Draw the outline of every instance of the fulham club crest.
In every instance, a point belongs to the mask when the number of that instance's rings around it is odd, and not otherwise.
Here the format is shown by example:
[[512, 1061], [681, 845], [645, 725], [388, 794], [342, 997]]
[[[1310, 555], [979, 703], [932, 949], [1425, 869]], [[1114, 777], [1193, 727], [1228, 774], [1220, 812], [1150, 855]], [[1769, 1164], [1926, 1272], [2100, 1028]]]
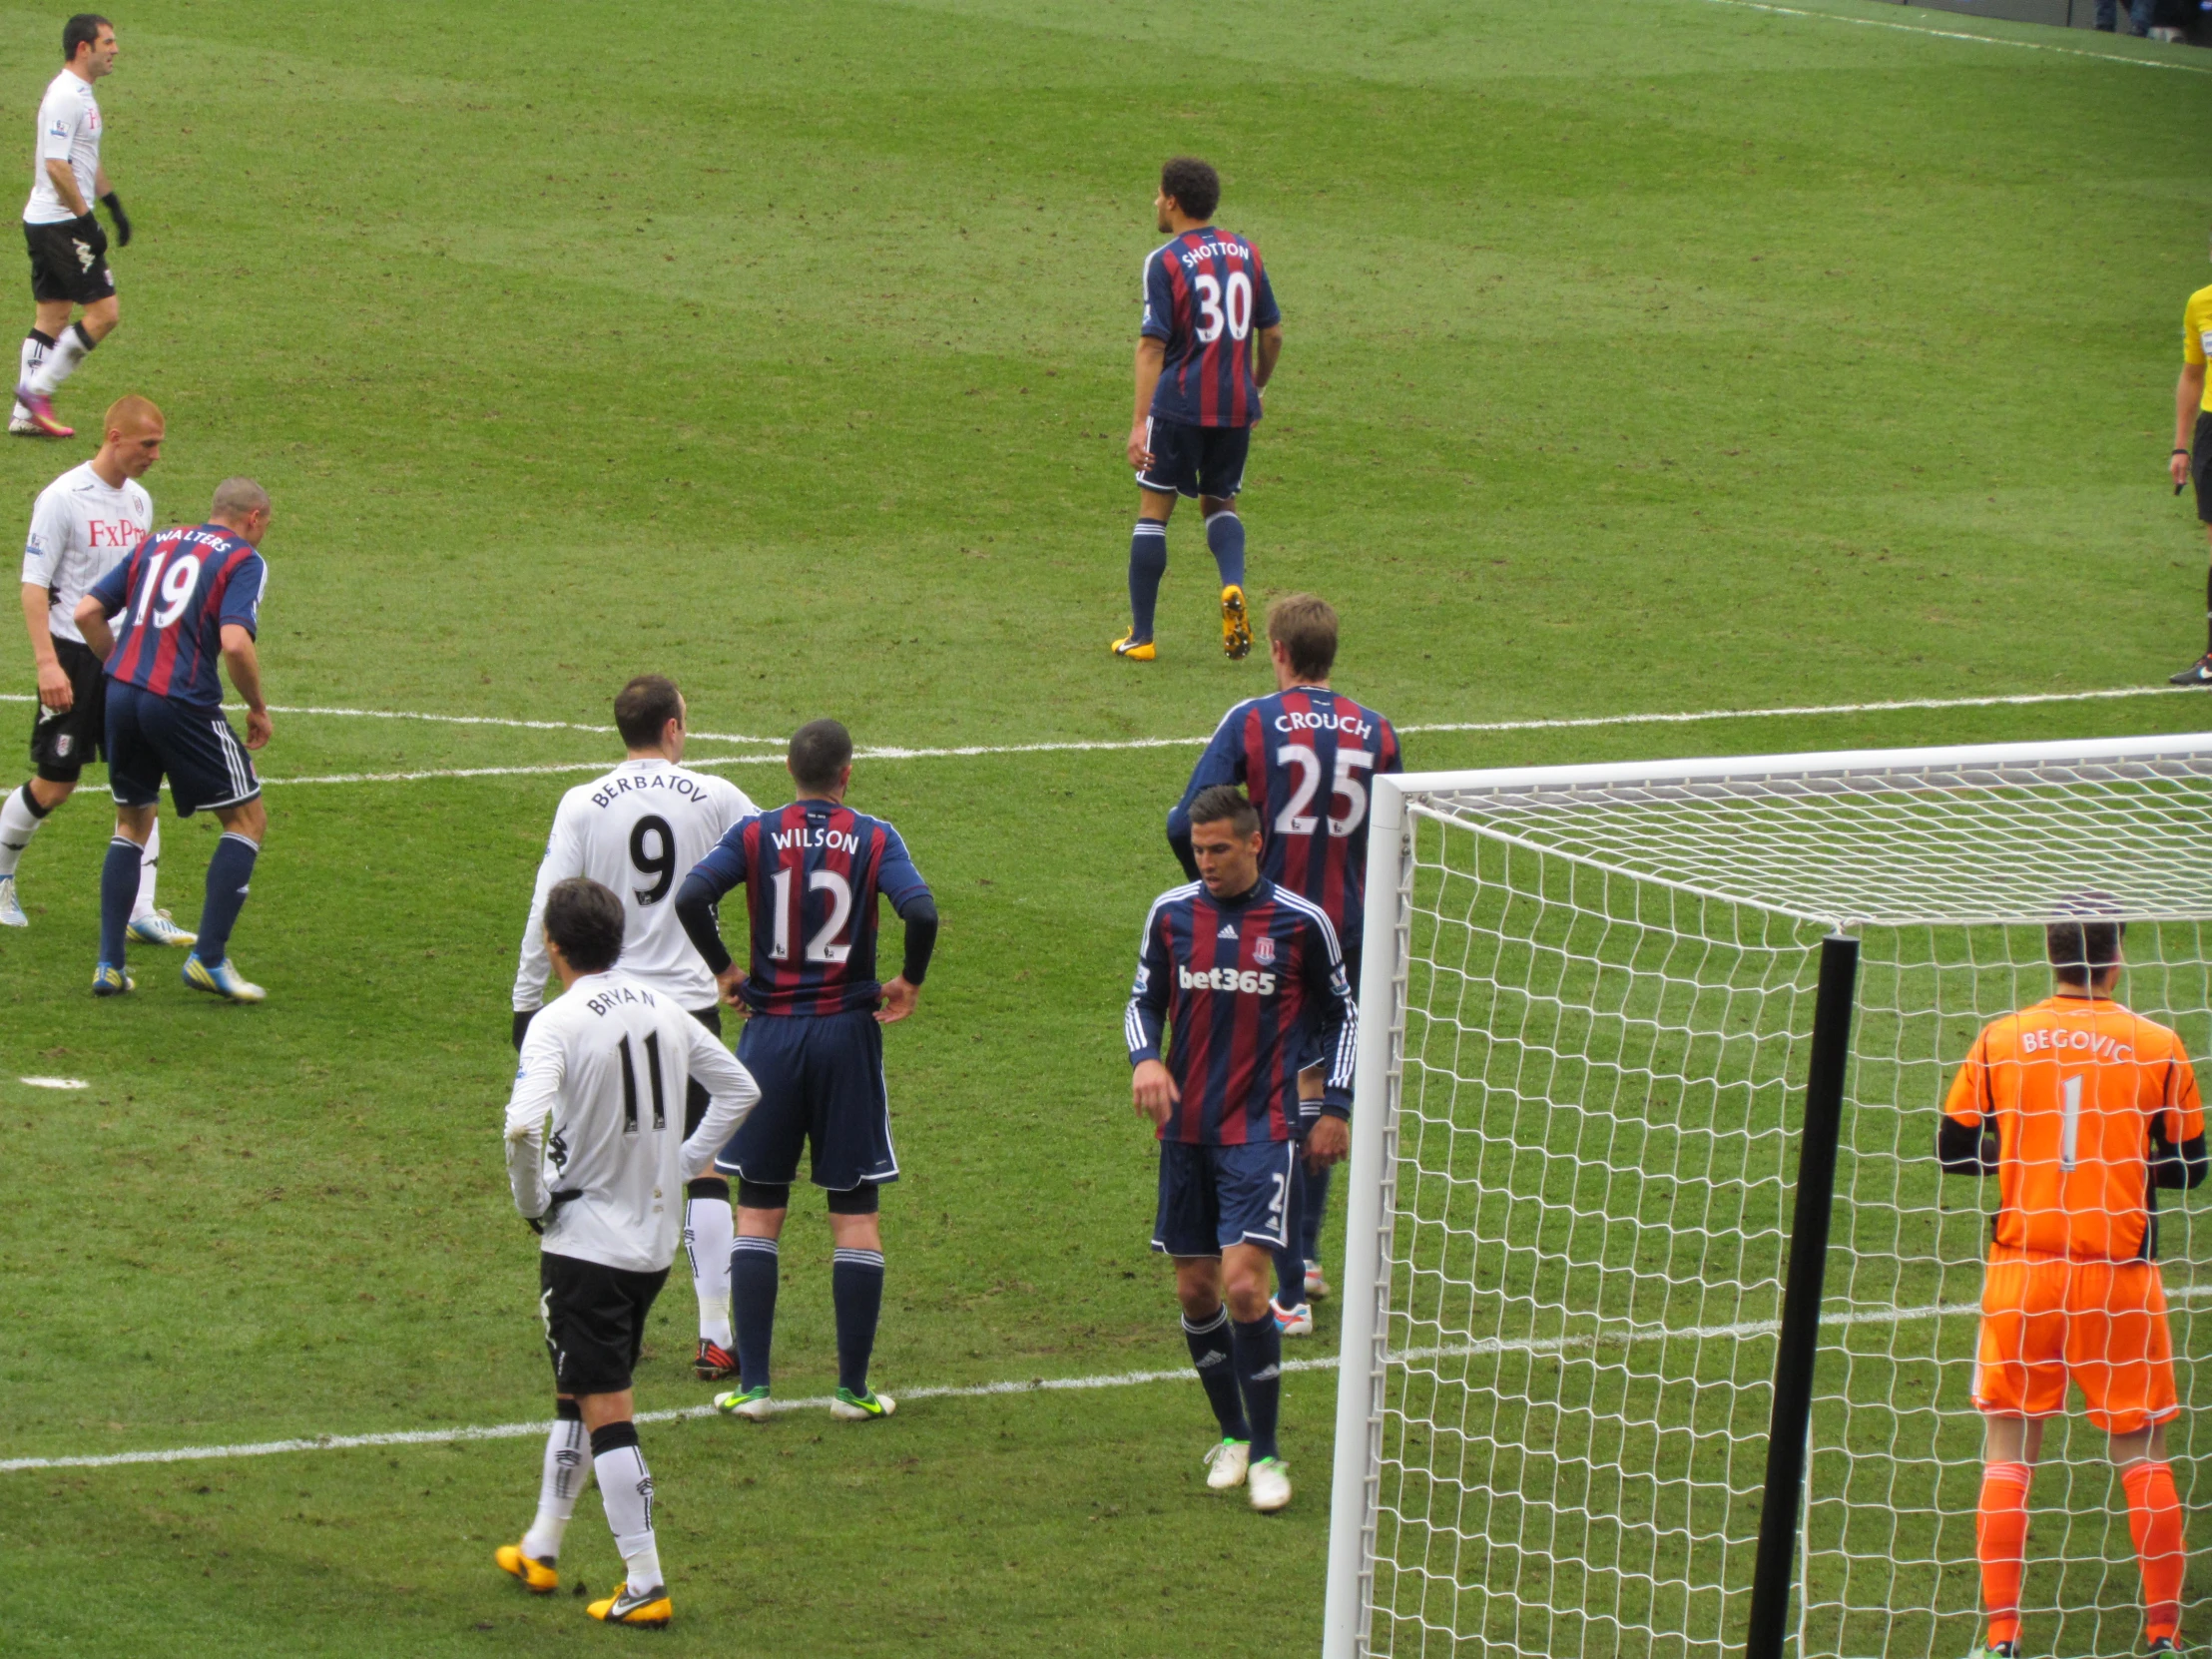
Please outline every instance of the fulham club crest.
[[1253, 951], [1255, 962], [1262, 966], [1272, 964], [1276, 955], [1275, 942], [1272, 936], [1263, 935], [1254, 942]]

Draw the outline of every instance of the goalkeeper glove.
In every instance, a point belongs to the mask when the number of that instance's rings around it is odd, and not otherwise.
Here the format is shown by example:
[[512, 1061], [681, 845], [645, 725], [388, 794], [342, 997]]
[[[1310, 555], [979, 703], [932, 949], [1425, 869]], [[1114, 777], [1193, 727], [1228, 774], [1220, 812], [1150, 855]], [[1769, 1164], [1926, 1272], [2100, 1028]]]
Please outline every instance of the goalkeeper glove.
[[108, 210], [115, 228], [117, 247], [128, 247], [132, 239], [132, 227], [117, 193], [111, 191], [99, 199]]

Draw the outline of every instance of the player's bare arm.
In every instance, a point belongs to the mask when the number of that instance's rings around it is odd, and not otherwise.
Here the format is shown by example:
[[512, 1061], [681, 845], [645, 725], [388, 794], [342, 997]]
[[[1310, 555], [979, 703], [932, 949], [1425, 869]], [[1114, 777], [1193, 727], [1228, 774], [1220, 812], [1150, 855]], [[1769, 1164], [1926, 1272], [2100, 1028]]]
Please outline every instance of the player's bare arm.
[[1164, 367], [1166, 341], [1145, 335], [1137, 343], [1134, 368], [1135, 390], [1133, 420], [1127, 447], [1127, 457], [1131, 466], [1140, 470], [1150, 465], [1153, 457], [1147, 439], [1148, 419], [1158, 382]]
[[77, 217], [87, 217], [92, 210], [79, 190], [72, 169], [66, 160], [48, 159], [43, 164], [47, 177], [53, 184], [56, 191]]
[[1281, 352], [1283, 340], [1283, 327], [1278, 324], [1257, 330], [1254, 369], [1255, 382], [1264, 389], [1270, 381]]
[[58, 713], [67, 712], [74, 705], [74, 692], [68, 676], [59, 663], [53, 644], [50, 621], [50, 595], [48, 589], [36, 583], [24, 583], [22, 587], [22, 604], [36, 669], [39, 700], [43, 706]]
[[274, 734], [270, 714], [264, 702], [256, 644], [253, 635], [242, 625], [226, 624], [221, 632], [222, 654], [226, 670], [234, 688], [248, 707], [247, 749], [258, 750], [265, 746]]
[[74, 619], [89, 648], [104, 662], [113, 654], [115, 643], [114, 635], [108, 624], [109, 613], [102, 602], [93, 595], [88, 594], [78, 605]]
[[2189, 479], [2190, 453], [2196, 419], [2203, 400], [2207, 369], [2207, 365], [2200, 363], [2185, 363], [2176, 382], [2174, 446], [2169, 459], [2169, 478], [2177, 494]]

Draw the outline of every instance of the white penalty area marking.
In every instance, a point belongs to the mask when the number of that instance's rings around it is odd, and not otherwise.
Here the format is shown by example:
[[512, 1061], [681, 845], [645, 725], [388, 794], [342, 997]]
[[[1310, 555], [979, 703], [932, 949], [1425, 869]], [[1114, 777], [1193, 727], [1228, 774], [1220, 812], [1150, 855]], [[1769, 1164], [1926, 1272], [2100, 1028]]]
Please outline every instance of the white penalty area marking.
[[1931, 37], [2085, 58], [2112, 64], [2199, 74], [2212, 74], [2212, 69], [2198, 64], [2120, 54], [2043, 42], [1982, 35], [1962, 30], [1811, 10], [1773, 3], [1769, 0], [1707, 0], [1712, 3], [1783, 16], [1871, 27]]
[[[498, 1440], [544, 1434], [547, 1418], [520, 1422], [298, 1438], [225, 1445], [181, 1447], [104, 1454], [0, 1459], [0, 1473], [71, 1468], [94, 1468], [258, 1457], [285, 1453]], [[1576, 1350], [1664, 1342], [1742, 1339], [1776, 1335], [1779, 1321], [1757, 1321], [1694, 1328], [1629, 1328], [1548, 1339], [1496, 1339], [1405, 1349], [1389, 1355], [1389, 1364], [1513, 1354], [1553, 1355]], [[1188, 1366], [1166, 1370], [899, 1389], [893, 1397], [901, 1401], [982, 1398], [1192, 1382], [1196, 1375]], [[1977, 1303], [1830, 1313], [1819, 1321], [1823, 1328], [1900, 1325], [1979, 1314]], [[720, 1414], [712, 1404], [638, 1413], [635, 1421], [651, 1424], [706, 1418]], [[774, 1401], [775, 1413], [829, 1409], [831, 1395]], [[1283, 1362], [1284, 1374], [1335, 1370], [1340, 1362], [1333, 1356]], [[2168, 1293], [2170, 1302], [2212, 1298], [2212, 1286], [2179, 1288]]]
[[46, 1076], [21, 1076], [18, 1082], [33, 1087], [69, 1091], [86, 1089], [90, 1086], [88, 1081], [70, 1078]]
[[[1397, 726], [1399, 734], [1498, 734], [1656, 725], [1680, 725], [1787, 718], [1807, 718], [2094, 702], [2156, 697], [2202, 695], [2193, 687], [2156, 686], [2072, 692], [1920, 699], [1756, 709], [1631, 714], [1481, 722], [1426, 723]], [[881, 746], [856, 749], [855, 760], [931, 760], [1042, 754], [1121, 752], [1202, 747], [1211, 737], [1093, 740], [940, 747]], [[494, 777], [544, 776], [604, 772], [612, 763], [604, 758], [588, 762], [262, 778], [268, 786], [371, 784]], [[685, 765], [698, 770], [732, 765], [783, 764], [782, 748], [758, 755], [686, 757]], [[771, 741], [693, 733], [695, 740], [745, 743]], [[471, 719], [475, 717], [380, 716], [376, 718]], [[516, 726], [558, 723], [499, 722]]]

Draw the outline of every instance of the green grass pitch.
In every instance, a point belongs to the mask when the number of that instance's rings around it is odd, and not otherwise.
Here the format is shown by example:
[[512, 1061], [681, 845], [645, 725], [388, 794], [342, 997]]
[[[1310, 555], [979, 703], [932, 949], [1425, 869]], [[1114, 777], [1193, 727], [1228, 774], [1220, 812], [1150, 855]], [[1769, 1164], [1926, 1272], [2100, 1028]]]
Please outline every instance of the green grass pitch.
[[[106, 158], [141, 238], [117, 258], [124, 321], [60, 399], [82, 429], [126, 389], [167, 409], [171, 445], [149, 483], [164, 519], [195, 518], [221, 476], [252, 471], [276, 497], [263, 655], [275, 703], [605, 724], [611, 691], [641, 668], [677, 675], [702, 730], [764, 738], [832, 712], [869, 745], [937, 746], [1198, 736], [1266, 673], [1220, 659], [1197, 526], [1175, 524], [1158, 665], [1112, 664], [1133, 495], [1120, 455], [1154, 170], [1172, 152], [1207, 154], [1228, 179], [1222, 218], [1267, 253], [1289, 337], [1246, 495], [1255, 598], [1310, 586], [1344, 610], [1343, 685], [1407, 725], [2084, 690], [2156, 683], [2200, 649], [2201, 533], [2162, 482], [2178, 309], [2205, 267], [2208, 63], [2183, 72], [1917, 32], [1895, 7], [1807, 0], [1783, 13], [1709, 0], [1170, 6], [1158, 0], [602, 6], [160, 2], [119, 20]], [[87, 996], [103, 819], [97, 788], [62, 811], [24, 861], [31, 931], [0, 939], [0, 1456], [47, 1456], [518, 1420], [546, 1409], [528, 1236], [509, 1212], [497, 1149], [513, 949], [561, 775], [271, 787], [272, 831], [236, 954], [273, 997], [253, 1011], [192, 1001], [157, 954], [122, 1006]], [[1118, 1019], [1140, 907], [1175, 875], [1158, 825], [1194, 753], [1168, 749], [864, 763], [854, 802], [897, 821], [941, 896], [941, 965], [888, 1047], [904, 1180], [888, 1199], [884, 1386], [1099, 1375], [1182, 1364], [1165, 1270], [1147, 1254], [1152, 1154], [1128, 1107]], [[1183, 1384], [919, 1403], [881, 1430], [836, 1433], [826, 1416], [649, 1428], [682, 1654], [1277, 1654], [1317, 1644], [1333, 1380], [1291, 1382], [1285, 1419], [1300, 1501], [1270, 1522], [1203, 1491], [1204, 1404]], [[515, 1440], [0, 1475], [0, 1646], [13, 1655], [581, 1653], [609, 1640], [568, 1596], [529, 1603], [488, 1562], [530, 1513], [537, 1449]], [[1418, 767], [2192, 729], [2199, 704], [2146, 700], [1407, 740]], [[270, 779], [589, 763], [613, 748], [590, 733], [278, 715]], [[827, 1228], [794, 1220], [779, 1391], [828, 1388]], [[62, 14], [0, 8], [0, 127], [27, 139]], [[678, 1273], [639, 1385], [645, 1409], [691, 1404], [688, 1288]], [[0, 490], [17, 516], [84, 441], [0, 451]], [[213, 827], [170, 824], [165, 896], [191, 917]], [[590, 1498], [562, 1564], [600, 1590], [618, 1567]], [[30, 690], [27, 651], [7, 626], [0, 691]], [[2005, 42], [2084, 40], [1943, 19]], [[17, 1084], [49, 1072], [91, 1082], [72, 1095]], [[776, 767], [731, 771], [765, 799]]]

